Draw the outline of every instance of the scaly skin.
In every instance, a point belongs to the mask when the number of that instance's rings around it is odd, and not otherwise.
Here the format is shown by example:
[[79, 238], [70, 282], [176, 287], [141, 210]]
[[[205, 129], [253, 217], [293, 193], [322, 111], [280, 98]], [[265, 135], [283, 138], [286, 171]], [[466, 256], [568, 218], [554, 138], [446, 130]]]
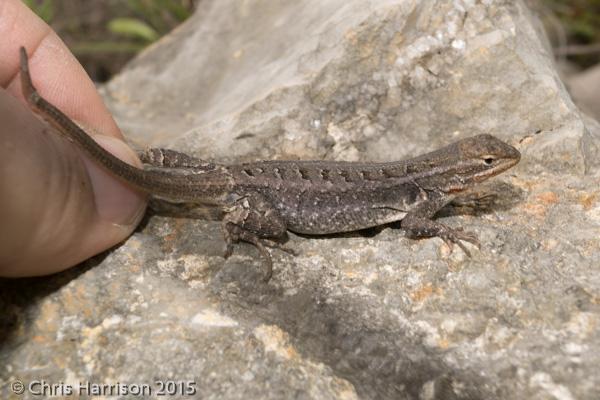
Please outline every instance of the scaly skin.
[[164, 202], [182, 214], [194, 217], [205, 215], [201, 209], [216, 208], [223, 216], [223, 227], [227, 244], [226, 255], [231, 255], [233, 242], [244, 241], [255, 244], [267, 261], [267, 282], [272, 274], [272, 261], [265, 246], [279, 246], [270, 240], [284, 237], [287, 231], [315, 235], [352, 231], [398, 221], [411, 237], [441, 237], [450, 247], [456, 243], [469, 255], [462, 241], [479, 244], [475, 235], [448, 227], [431, 219], [437, 211], [454, 199], [457, 194], [514, 166], [520, 159], [520, 153], [513, 147], [487, 134], [466, 138], [436, 151], [408, 160], [384, 163], [323, 161], [263, 161], [232, 165], [221, 165], [197, 159], [172, 150], [151, 149], [140, 156], [147, 167], [142, 170], [125, 163], [103, 149], [84, 131], [63, 113], [39, 95], [32, 83], [25, 49], [21, 47], [21, 78], [23, 94], [32, 108], [69, 140], [81, 147], [89, 157], [118, 178]]

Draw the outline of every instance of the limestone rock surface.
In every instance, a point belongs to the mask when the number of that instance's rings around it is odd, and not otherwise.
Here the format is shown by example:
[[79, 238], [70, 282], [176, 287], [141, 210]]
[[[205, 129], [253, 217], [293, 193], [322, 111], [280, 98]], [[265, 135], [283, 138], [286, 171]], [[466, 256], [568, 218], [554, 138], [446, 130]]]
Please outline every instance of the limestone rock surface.
[[499, 195], [493, 209], [472, 214], [441, 213], [445, 223], [478, 233], [483, 246], [469, 258], [459, 251], [450, 252], [440, 239], [411, 240], [393, 226], [372, 234], [360, 233], [314, 238], [291, 235], [287, 245], [298, 251], [297, 258], [274, 249], [274, 277], [268, 284], [262, 283], [262, 261], [253, 246], [240, 244], [228, 260], [223, 259], [224, 244], [218, 222], [150, 216], [125, 243], [69, 271], [53, 277], [0, 281], [0, 398], [39, 398], [28, 391], [21, 397], [10, 391], [14, 381], [69, 385], [79, 394], [79, 382], [97, 384], [150, 385], [154, 396], [164, 382], [174, 382], [178, 398], [191, 398], [177, 390], [194, 388], [197, 399], [600, 399], [600, 128], [575, 107], [556, 72], [543, 32], [522, 1], [484, 0], [294, 0], [271, 1], [203, 0], [193, 18], [141, 55], [102, 90], [126, 137], [137, 147], [169, 147], [220, 163], [264, 159], [396, 160], [432, 150], [457, 139], [486, 132], [517, 146], [523, 155], [520, 164], [482, 187]]

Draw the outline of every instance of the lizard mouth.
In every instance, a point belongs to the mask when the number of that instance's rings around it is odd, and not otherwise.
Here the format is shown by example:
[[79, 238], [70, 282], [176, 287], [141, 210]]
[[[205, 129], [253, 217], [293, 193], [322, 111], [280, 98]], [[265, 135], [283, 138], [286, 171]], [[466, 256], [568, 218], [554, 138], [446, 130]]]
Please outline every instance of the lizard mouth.
[[491, 168], [485, 170], [477, 174], [474, 179], [476, 182], [480, 182], [486, 180], [491, 177], [495, 176], [509, 169], [515, 165], [520, 161], [520, 155], [517, 151], [516, 157], [506, 158], [502, 159], [497, 165]]

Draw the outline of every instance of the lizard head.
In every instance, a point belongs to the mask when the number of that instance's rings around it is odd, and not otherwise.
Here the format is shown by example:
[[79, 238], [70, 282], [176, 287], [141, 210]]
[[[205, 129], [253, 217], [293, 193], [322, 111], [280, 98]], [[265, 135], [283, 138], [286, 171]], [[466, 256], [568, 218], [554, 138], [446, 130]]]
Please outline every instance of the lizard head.
[[464, 190], [472, 185], [504, 172], [519, 162], [520, 154], [518, 150], [489, 134], [483, 134], [463, 139], [439, 150], [424, 156], [432, 169], [436, 171], [426, 181], [446, 193], [456, 192]]
[[457, 143], [459, 150], [459, 156], [466, 168], [463, 169], [463, 175], [468, 178], [472, 178], [476, 183], [503, 172], [518, 163], [521, 156], [518, 150], [493, 136], [488, 134], [482, 134], [477, 136], [465, 139]]

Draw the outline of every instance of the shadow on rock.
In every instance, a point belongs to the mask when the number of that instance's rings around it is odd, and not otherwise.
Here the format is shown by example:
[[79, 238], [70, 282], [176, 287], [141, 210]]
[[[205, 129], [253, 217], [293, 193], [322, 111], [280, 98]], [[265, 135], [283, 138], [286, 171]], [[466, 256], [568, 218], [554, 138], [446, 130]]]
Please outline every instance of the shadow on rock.
[[262, 289], [247, 276], [248, 280], [240, 281], [240, 291], [235, 302], [226, 302], [232, 313], [248, 315], [248, 310], [264, 324], [275, 325], [289, 334], [294, 345], [305, 358], [327, 365], [335, 375], [345, 379], [353, 384], [359, 396], [366, 399], [494, 399], [493, 393], [484, 393], [482, 388], [488, 385], [474, 372], [456, 371], [443, 360], [445, 352], [431, 350], [423, 343], [424, 339], [416, 330], [402, 325], [401, 318], [393, 318], [390, 314], [379, 311], [377, 306], [351, 298], [344, 300], [327, 301], [328, 297], [319, 286], [301, 288], [295, 295], [283, 296], [275, 291], [268, 292], [268, 285]]
[[41, 301], [52, 293], [57, 291], [89, 270], [100, 264], [113, 249], [109, 249], [79, 265], [59, 273], [48, 276], [9, 279], [0, 277], [0, 307], [3, 311], [0, 315], [0, 356], [6, 347], [10, 346], [13, 341], [23, 341], [24, 337], [17, 337], [16, 329], [22, 329], [22, 334], [26, 336], [35, 329], [30, 329], [31, 324], [36, 322], [36, 318], [31, 315], [32, 310], [36, 309]]

